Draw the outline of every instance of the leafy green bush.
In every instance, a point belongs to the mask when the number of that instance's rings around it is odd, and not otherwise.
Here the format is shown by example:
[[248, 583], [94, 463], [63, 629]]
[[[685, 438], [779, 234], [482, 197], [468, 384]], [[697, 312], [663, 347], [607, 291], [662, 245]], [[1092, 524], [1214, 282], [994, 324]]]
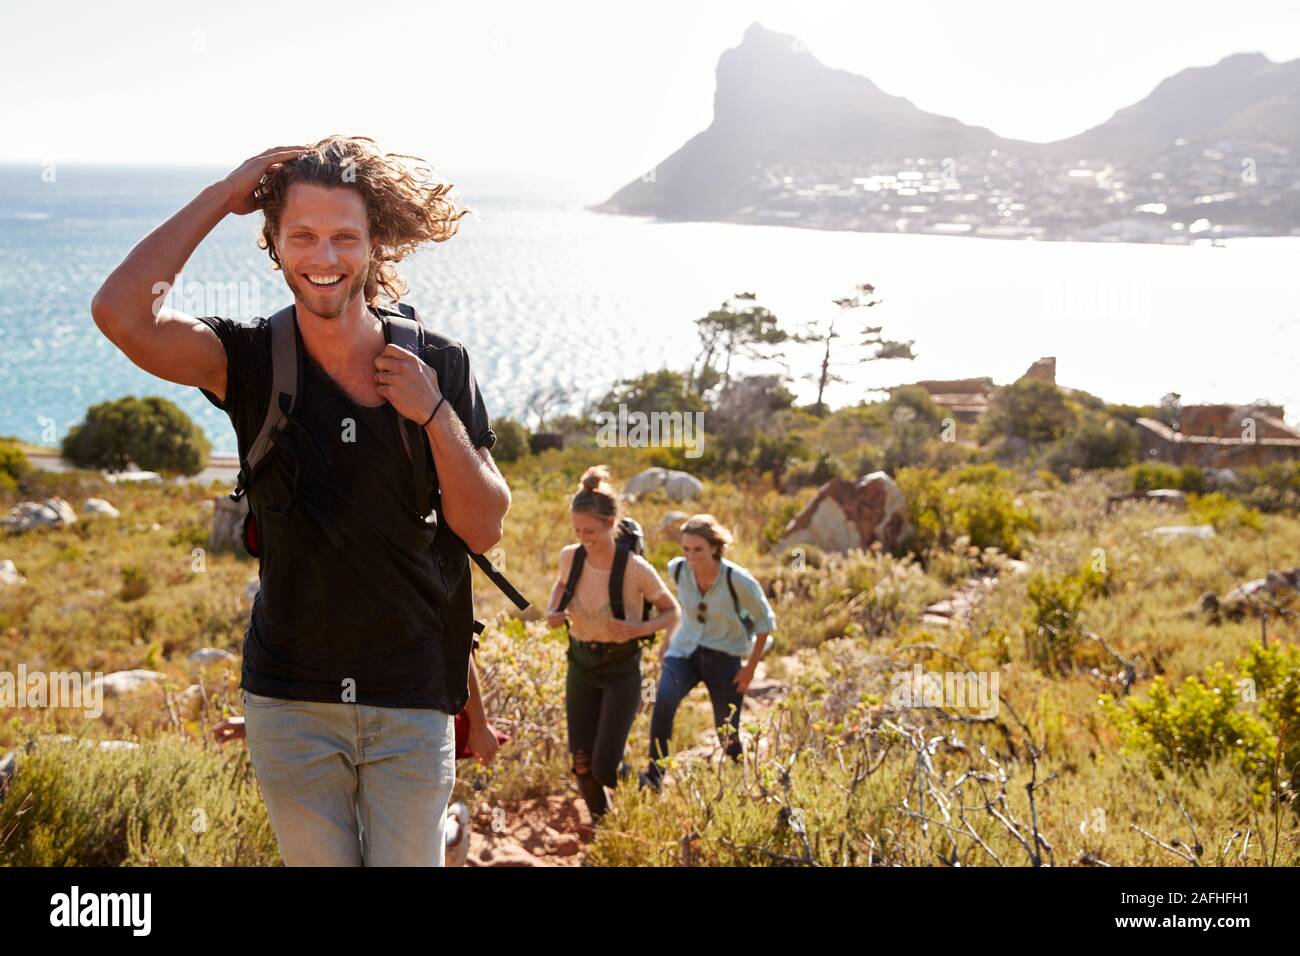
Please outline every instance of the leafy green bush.
[[1143, 491], [1161, 489], [1173, 489], [1191, 492], [1203, 490], [1205, 482], [1204, 472], [1197, 466], [1190, 465], [1178, 466], [1161, 462], [1145, 462], [1131, 466], [1128, 471], [1133, 483], [1133, 491]]
[[1123, 422], [1091, 414], [1077, 427], [1054, 443], [1047, 456], [1048, 465], [1056, 475], [1065, 478], [1073, 468], [1086, 470], [1123, 467], [1133, 462], [1138, 446], [1137, 436], [1131, 427]]
[[835, 477], [852, 480], [851, 469], [844, 461], [822, 449], [814, 460], [793, 462], [787, 469], [784, 478], [784, 484], [787, 490], [795, 490], [805, 487], [819, 487]]
[[79, 467], [121, 470], [131, 462], [146, 470], [193, 475], [205, 468], [212, 447], [206, 436], [182, 410], [169, 400], [156, 396], [128, 397], [95, 405], [88, 409], [85, 422], [73, 427], [62, 441], [62, 455]]
[[985, 464], [967, 466], [941, 475], [933, 469], [900, 469], [896, 479], [908, 502], [909, 518], [915, 532], [911, 547], [918, 552], [934, 547], [950, 547], [957, 538], [967, 536], [970, 545], [979, 549], [995, 546], [1014, 558], [1022, 553], [1024, 533], [1037, 529], [1037, 521], [1031, 512], [1016, 500], [1012, 487], [1015, 475], [995, 465]]
[[1300, 511], [1300, 461], [1272, 463], [1268, 465], [1244, 468], [1237, 472], [1237, 480], [1229, 493], [1244, 504], [1266, 513], [1293, 512]]
[[1233, 679], [1218, 662], [1204, 672], [1203, 678], [1186, 677], [1177, 693], [1167, 688], [1162, 679], [1157, 677], [1147, 698], [1118, 703], [1112, 695], [1104, 695], [1101, 702], [1106, 718], [1123, 733], [1126, 749], [1144, 755], [1157, 776], [1165, 769], [1195, 774], [1217, 758], [1227, 756], [1256, 784], [1256, 796], [1270, 795], [1279, 802], [1294, 801], [1295, 788], [1300, 781], [1300, 647], [1281, 645], [1264, 647], [1256, 641], [1245, 656], [1237, 661], [1238, 675]]
[[494, 459], [501, 462], [513, 462], [530, 453], [529, 436], [528, 430], [521, 424], [513, 419], [505, 418], [493, 421], [493, 429], [498, 439], [492, 449]]
[[986, 438], [998, 435], [1020, 439], [1032, 443], [1047, 443], [1061, 438], [1075, 426], [1076, 414], [1061, 391], [1054, 383], [1036, 379], [1023, 379], [997, 391], [991, 399], [989, 409], [981, 422]]
[[1055, 576], [1036, 571], [1027, 582], [1028, 605], [1025, 610], [1024, 634], [1028, 656], [1041, 671], [1048, 674], [1066, 673], [1073, 669], [1076, 649], [1083, 635], [1081, 612], [1085, 596], [1085, 583], [1078, 577], [1069, 575]]
[[1219, 532], [1241, 529], [1259, 531], [1263, 528], [1262, 518], [1259, 513], [1237, 501], [1229, 498], [1219, 491], [1204, 495], [1190, 494], [1187, 504], [1188, 514], [1193, 523], [1211, 525]]
[[12, 490], [16, 488], [18, 483], [31, 472], [32, 466], [26, 455], [16, 444], [6, 441], [0, 441], [0, 490]]

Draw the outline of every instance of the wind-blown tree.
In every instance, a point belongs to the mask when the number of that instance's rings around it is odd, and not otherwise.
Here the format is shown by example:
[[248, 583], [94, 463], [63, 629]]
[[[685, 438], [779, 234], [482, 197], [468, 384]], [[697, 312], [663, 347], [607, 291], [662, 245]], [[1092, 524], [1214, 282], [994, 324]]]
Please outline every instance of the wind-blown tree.
[[[789, 340], [789, 334], [779, 328], [777, 317], [766, 308], [755, 304], [741, 310], [739, 303], [755, 303], [757, 296], [752, 292], [740, 292], [701, 319], [696, 320], [701, 346], [697, 372], [693, 366], [687, 384], [700, 395], [720, 382], [725, 386], [730, 381], [732, 360], [738, 356], [763, 361], [775, 358], [770, 348]], [[723, 369], [718, 370], [714, 363], [720, 357]]]
[[854, 295], [833, 300], [839, 311], [830, 315], [827, 319], [810, 321], [804, 324], [804, 332], [790, 337], [797, 343], [819, 345], [822, 350], [820, 372], [804, 376], [817, 383], [817, 397], [813, 407], [814, 415], [823, 416], [828, 412], [824, 398], [827, 387], [834, 383], [848, 383], [848, 379], [834, 371], [832, 366], [891, 359], [912, 359], [916, 357], [912, 349], [915, 340], [903, 341], [884, 339], [882, 326], [865, 326], [861, 331], [862, 338], [857, 347], [874, 349], [874, 352], [852, 363], [833, 361], [832, 354], [834, 340], [842, 337], [837, 328], [845, 321], [846, 313], [858, 308], [872, 308], [884, 302], [875, 296], [875, 287], [868, 282], [856, 287]]
[[677, 370], [659, 369], [634, 378], [621, 380], [608, 392], [598, 404], [598, 410], [615, 411], [621, 403], [626, 405], [628, 412], [641, 412], [648, 415], [655, 412], [686, 412], [705, 411], [707, 407], [699, 395], [687, 388], [687, 376]]

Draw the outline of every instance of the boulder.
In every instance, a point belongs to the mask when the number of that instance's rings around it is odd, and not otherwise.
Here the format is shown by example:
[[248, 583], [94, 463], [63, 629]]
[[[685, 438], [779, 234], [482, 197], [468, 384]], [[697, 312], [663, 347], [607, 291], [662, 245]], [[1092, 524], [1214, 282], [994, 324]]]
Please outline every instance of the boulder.
[[14, 563], [11, 559], [4, 559], [0, 564], [0, 585], [16, 585], [24, 583], [26, 579], [23, 575], [19, 574]]
[[1193, 538], [1206, 540], [1215, 538], [1215, 531], [1212, 525], [1196, 525], [1192, 526], [1162, 526], [1143, 533], [1143, 537], [1151, 537], [1163, 539], [1182, 538]]
[[135, 482], [161, 480], [158, 472], [142, 470], [133, 462], [128, 462], [125, 468], [119, 471], [112, 471], [106, 470], [102, 472], [106, 480], [112, 483], [124, 482]]
[[17, 752], [11, 751], [0, 757], [0, 800], [2, 800], [7, 792], [11, 780], [16, 772], [17, 766]]
[[656, 531], [666, 537], [671, 538], [679, 537], [681, 528], [690, 517], [687, 513], [679, 511], [669, 511], [664, 514], [656, 527]]
[[207, 647], [196, 650], [187, 656], [187, 662], [197, 666], [233, 662], [237, 660], [236, 655], [224, 649]]
[[671, 500], [680, 502], [697, 498], [702, 494], [703, 484], [700, 480], [685, 472], [673, 470], [668, 472], [664, 485], [665, 492]]
[[1277, 599], [1300, 592], [1300, 566], [1286, 570], [1277, 571], [1269, 570], [1265, 578], [1246, 582], [1219, 598], [1210, 592], [1201, 597], [1201, 608], [1216, 616], [1220, 615], [1238, 621], [1246, 615], [1258, 615], [1261, 607], [1269, 607], [1266, 598]]
[[165, 674], [144, 669], [135, 669], [126, 671], [113, 672], [93, 680], [91, 686], [98, 685], [104, 697], [116, 697], [126, 695], [165, 679]]
[[221, 496], [213, 500], [213, 517], [207, 550], [214, 552], [226, 550], [243, 552], [242, 533], [244, 520], [248, 512], [248, 500], [246, 496], [242, 497], [239, 502], [232, 501], [228, 496]]
[[624, 495], [633, 498], [663, 488], [668, 497], [675, 501], [683, 501], [699, 496], [704, 488], [701, 481], [688, 473], [659, 467], [652, 467], [633, 477], [624, 488]]
[[896, 483], [885, 472], [873, 472], [855, 482], [836, 477], [821, 486], [816, 496], [787, 526], [777, 546], [779, 552], [800, 544], [811, 544], [824, 551], [843, 551], [868, 547], [878, 541], [885, 550], [893, 550], [911, 533], [905, 497]]
[[98, 498], [90, 498], [83, 504], [82, 513], [86, 515], [101, 515], [106, 517], [115, 518], [120, 517], [120, 511], [104, 499]]
[[56, 496], [41, 502], [22, 502], [14, 506], [6, 517], [0, 520], [0, 525], [7, 530], [22, 532], [38, 527], [60, 528], [76, 523], [77, 517], [71, 506], [65, 500]]
[[634, 496], [646, 494], [663, 486], [666, 480], [668, 469], [660, 467], [652, 467], [641, 472], [628, 481], [624, 489], [624, 496]]

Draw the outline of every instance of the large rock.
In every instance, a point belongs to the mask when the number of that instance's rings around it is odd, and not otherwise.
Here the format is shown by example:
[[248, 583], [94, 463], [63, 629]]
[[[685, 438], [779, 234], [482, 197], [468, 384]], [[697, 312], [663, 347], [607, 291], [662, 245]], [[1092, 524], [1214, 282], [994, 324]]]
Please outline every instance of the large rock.
[[98, 498], [88, 498], [83, 506], [82, 513], [86, 515], [101, 515], [106, 517], [115, 518], [120, 517], [120, 512], [110, 503], [104, 499]]
[[224, 649], [209, 647], [197, 649], [186, 657], [190, 664], [198, 666], [227, 663], [236, 661], [237, 657], [231, 652]]
[[1190, 538], [1206, 540], [1216, 538], [1215, 530], [1212, 525], [1196, 525], [1192, 526], [1162, 526], [1143, 533], [1143, 537], [1163, 539]]
[[659, 467], [652, 467], [633, 477], [624, 488], [624, 495], [630, 497], [640, 496], [662, 488], [671, 500], [682, 501], [699, 496], [704, 488], [701, 481], [688, 473]]
[[17, 752], [11, 751], [0, 757], [0, 800], [2, 800], [6, 794], [10, 783], [17, 770]]
[[0, 525], [7, 530], [22, 532], [38, 527], [60, 528], [76, 523], [77, 519], [75, 512], [65, 500], [56, 496], [41, 502], [21, 502], [13, 507], [8, 516], [0, 520]]
[[1279, 603], [1300, 592], [1300, 566], [1289, 569], [1269, 570], [1266, 577], [1246, 582], [1219, 598], [1210, 592], [1201, 598], [1201, 608], [1215, 615], [1239, 620], [1248, 615], [1258, 616], [1262, 609], [1269, 610], [1275, 601]]
[[26, 579], [23, 575], [19, 574], [15, 565], [11, 559], [4, 559], [0, 564], [0, 584], [7, 585], [16, 585], [24, 583]]
[[680, 471], [670, 470], [664, 484], [664, 489], [669, 498], [674, 501], [686, 501], [697, 497], [703, 492], [703, 485], [701, 481], [688, 473]]
[[207, 549], [213, 552], [229, 550], [243, 553], [242, 535], [243, 523], [248, 511], [248, 500], [246, 496], [241, 497], [239, 502], [232, 501], [228, 496], [220, 496], [213, 501], [213, 520]]
[[92, 686], [99, 685], [104, 697], [117, 697], [126, 695], [165, 679], [165, 675], [158, 672], [142, 669], [109, 673], [92, 681]]
[[657, 533], [669, 538], [676, 538], [680, 536], [681, 529], [690, 516], [684, 512], [674, 510], [665, 512], [656, 528]]
[[868, 547], [877, 540], [885, 550], [892, 550], [911, 533], [905, 497], [896, 483], [885, 472], [874, 472], [863, 477], [857, 483], [834, 477], [820, 488], [816, 496], [787, 526], [777, 546], [779, 552], [800, 544], [811, 544], [824, 551], [842, 551]]

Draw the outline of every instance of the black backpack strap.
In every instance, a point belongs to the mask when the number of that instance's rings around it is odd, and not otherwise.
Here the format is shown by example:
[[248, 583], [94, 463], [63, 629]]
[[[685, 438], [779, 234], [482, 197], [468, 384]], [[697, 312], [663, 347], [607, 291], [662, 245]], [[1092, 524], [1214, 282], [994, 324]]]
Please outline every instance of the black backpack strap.
[[229, 497], [233, 500], [239, 501], [275, 450], [277, 436], [283, 429], [288, 416], [297, 406], [303, 373], [303, 348], [297, 327], [295, 306], [291, 305], [272, 315], [268, 321], [272, 369], [272, 380], [268, 406], [258, 433], [242, 458], [235, 488]]
[[[431, 489], [429, 483], [429, 460], [431, 453], [428, 449], [428, 438], [418, 424], [397, 413], [390, 403], [388, 408], [396, 423], [396, 427], [412, 465], [413, 477], [413, 504], [417, 518], [427, 521], [433, 511]], [[385, 326], [385, 341], [400, 346], [418, 357], [423, 353], [423, 328], [414, 317], [414, 309], [408, 305], [401, 304], [402, 314], [396, 314], [386, 309], [377, 309]], [[418, 447], [418, 453], [412, 453]]]
[[631, 550], [628, 543], [620, 541], [615, 548], [609, 581], [609, 593], [611, 613], [615, 620], [623, 620], [625, 611], [623, 596], [623, 584]]
[[675, 564], [672, 572], [675, 584], [680, 587], [681, 572], [682, 568], [685, 563], [684, 559]]
[[555, 610], [560, 613], [566, 608], [572, 599], [585, 562], [586, 551], [584, 546], [579, 545], [573, 555], [571, 566], [567, 582]]
[[526, 610], [531, 604], [493, 565], [484, 555], [471, 553], [466, 547], [467, 552], [480, 569], [506, 596], [519, 610]]
[[[418, 424], [397, 413], [390, 405], [390, 411], [396, 418], [396, 426], [408, 458], [412, 462], [413, 496], [416, 518], [426, 524], [437, 525], [442, 521], [439, 509], [439, 498], [430, 477], [431, 451], [426, 433]], [[384, 324], [386, 341], [401, 346], [423, 360], [423, 328], [412, 306], [398, 302], [397, 311], [381, 308], [376, 309]], [[447, 526], [446, 533], [451, 534], [482, 571], [507, 597], [520, 610], [526, 610], [531, 604], [485, 556], [474, 553]]]
[[738, 617], [743, 620], [745, 613], [740, 604], [732, 579], [732, 569], [729, 564], [725, 570], [726, 582]]
[[726, 571], [726, 581], [738, 619], [744, 624], [747, 630], [752, 634], [754, 629], [752, 620], [747, 612], [741, 605], [732, 581], [732, 567], [727, 564]]

